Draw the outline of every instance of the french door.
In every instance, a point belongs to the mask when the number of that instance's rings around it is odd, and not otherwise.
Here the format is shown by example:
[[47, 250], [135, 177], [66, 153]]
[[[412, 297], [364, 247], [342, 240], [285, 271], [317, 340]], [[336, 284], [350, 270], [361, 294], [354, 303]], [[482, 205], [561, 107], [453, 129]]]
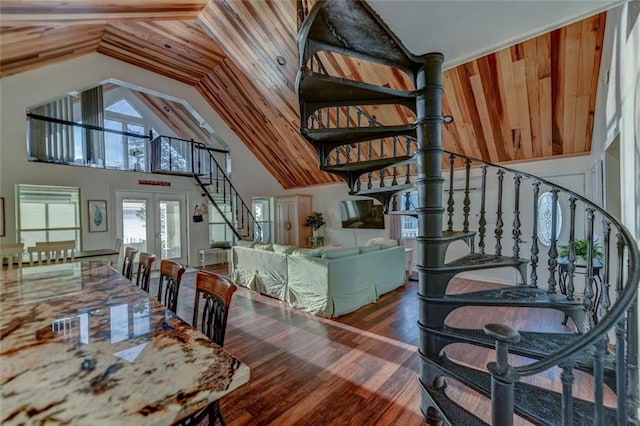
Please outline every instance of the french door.
[[155, 254], [158, 260], [154, 264], [154, 269], [159, 268], [160, 259], [170, 259], [185, 264], [187, 260], [186, 232], [187, 222], [185, 212], [186, 199], [184, 195], [175, 194], [138, 192], [116, 191], [117, 217], [117, 233], [122, 236], [124, 245], [137, 248], [139, 252], [146, 252]]

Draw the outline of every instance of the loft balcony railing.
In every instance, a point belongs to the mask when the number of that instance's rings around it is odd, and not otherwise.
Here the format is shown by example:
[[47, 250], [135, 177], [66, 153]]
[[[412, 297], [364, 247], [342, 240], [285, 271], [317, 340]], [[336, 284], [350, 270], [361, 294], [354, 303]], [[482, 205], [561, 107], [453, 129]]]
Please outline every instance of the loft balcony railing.
[[262, 231], [252, 214], [251, 209], [242, 199], [228, 177], [229, 151], [209, 147], [203, 143], [165, 136], [152, 137], [151, 133], [147, 135], [121, 131], [29, 113], [27, 113], [28, 127], [27, 144], [29, 161], [148, 173], [160, 173], [189, 176], [194, 177], [204, 193], [224, 218], [227, 224], [238, 238], [261, 235]]

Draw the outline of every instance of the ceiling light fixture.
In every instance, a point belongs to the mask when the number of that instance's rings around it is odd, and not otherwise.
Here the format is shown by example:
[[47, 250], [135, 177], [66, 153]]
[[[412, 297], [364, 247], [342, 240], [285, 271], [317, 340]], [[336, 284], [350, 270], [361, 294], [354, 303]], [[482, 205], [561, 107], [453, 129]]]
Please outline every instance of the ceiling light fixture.
[[284, 66], [286, 63], [285, 58], [281, 56], [276, 56], [276, 60], [277, 62], [280, 66]]

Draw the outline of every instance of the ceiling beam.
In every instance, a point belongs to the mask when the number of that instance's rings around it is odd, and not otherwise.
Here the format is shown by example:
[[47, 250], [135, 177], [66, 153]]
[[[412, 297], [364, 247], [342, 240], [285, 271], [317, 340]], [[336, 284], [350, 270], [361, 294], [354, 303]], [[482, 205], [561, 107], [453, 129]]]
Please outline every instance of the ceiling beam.
[[98, 24], [113, 23], [117, 21], [131, 21], [194, 20], [207, 3], [207, 0], [138, 0], [134, 1], [126, 0], [84, 0], [70, 1], [48, 0], [33, 1], [21, 0], [3, 0], [0, 6], [0, 21], [2, 26], [62, 24]]

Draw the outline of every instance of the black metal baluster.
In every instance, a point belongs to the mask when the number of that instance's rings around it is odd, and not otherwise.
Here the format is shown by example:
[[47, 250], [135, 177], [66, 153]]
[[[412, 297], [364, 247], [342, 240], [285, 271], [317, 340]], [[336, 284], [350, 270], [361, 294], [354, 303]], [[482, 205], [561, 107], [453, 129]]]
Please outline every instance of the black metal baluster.
[[[373, 154], [372, 141], [368, 141], [368, 160], [371, 160]], [[371, 189], [372, 187], [372, 178], [373, 174], [371, 170], [367, 175], [368, 180], [367, 183], [367, 189]], [[370, 121], [369, 124], [371, 124]]]
[[[378, 174], [379, 174], [380, 183], [379, 187], [381, 188], [385, 187], [384, 176], [385, 178], [385, 171], [386, 169], [382, 168], [384, 169], [380, 169]], [[384, 139], [380, 139], [380, 154], [379, 154], [381, 159], [384, 158], [384, 151], [385, 141]]]
[[[566, 293], [568, 300], [574, 300], [574, 295], [575, 287], [574, 283], [575, 273], [575, 262], [576, 258], [575, 251], [575, 232], [576, 210], [576, 203], [577, 199], [574, 197], [570, 197], [570, 218], [569, 241], [569, 249], [567, 271], [567, 276]], [[566, 323], [566, 316], [565, 318], [565, 325]]]
[[397, 210], [398, 212], [398, 198], [397, 194], [392, 197], [392, 211], [396, 212]]
[[470, 196], [470, 174], [471, 160], [466, 158], [465, 165], [465, 195], [463, 203], [463, 214], [464, 218], [463, 223], [463, 232], [469, 232], [469, 225], [470, 203], [471, 205]]
[[411, 205], [410, 198], [411, 192], [406, 192], [405, 195], [405, 203], [404, 210], [411, 210]]
[[512, 228], [512, 237], [514, 241], [512, 252], [515, 258], [519, 257], [520, 247], [519, 249], [520, 238], [522, 234], [521, 229], [520, 231], [521, 226], [519, 205], [520, 191], [520, 187], [522, 179], [522, 176], [516, 174], [513, 179], [514, 179], [514, 218]]
[[629, 383], [635, 384], [635, 386], [629, 386], [628, 398], [630, 406], [630, 413], [638, 413], [640, 409], [640, 398], [638, 392], [639, 375], [638, 362], [638, 353], [639, 345], [638, 336], [639, 318], [637, 298], [628, 311], [628, 331], [627, 329], [628, 347], [627, 358], [626, 363]]
[[572, 366], [569, 364], [562, 366], [561, 380], [562, 384], [562, 425], [573, 425], [573, 400], [572, 389], [575, 378], [573, 374]]
[[[393, 186], [397, 185], [397, 167], [393, 165], [392, 181], [391, 185]], [[393, 136], [393, 158], [397, 157], [397, 136]]]
[[594, 228], [594, 209], [590, 208], [587, 208], [587, 261], [585, 277], [584, 305], [587, 311], [587, 319], [586, 330], [597, 323], [597, 319], [595, 315], [597, 308], [596, 303], [598, 300], [598, 292], [593, 274], [593, 250]]
[[501, 244], [501, 240], [503, 232], [503, 227], [504, 225], [502, 217], [502, 203], [503, 185], [504, 175], [505, 171], [501, 169], [497, 171], [498, 177], [498, 196], [497, 217], [495, 233], [496, 242], [495, 251], [497, 256], [500, 256], [502, 248]]
[[549, 272], [548, 287], [549, 292], [554, 293], [556, 292], [556, 275], [558, 250], [557, 249], [557, 215], [558, 195], [559, 189], [553, 189], [550, 191], [552, 194], [552, 209], [550, 245], [548, 253], [549, 258], [548, 261], [548, 268]]
[[593, 346], [593, 365], [594, 371], [593, 375], [594, 379], [594, 425], [605, 425], [604, 416], [604, 374], [603, 361], [606, 344], [604, 337], [596, 341]]
[[339, 165], [341, 164], [340, 157], [340, 147], [336, 147], [335, 150], [335, 156], [336, 154], [335, 161], [335, 165]]
[[487, 165], [483, 163], [482, 168], [482, 174], [481, 205], [480, 209], [479, 232], [479, 243], [480, 253], [485, 254], [485, 243], [486, 223], [486, 212], [485, 208], [486, 198], [486, 181]]
[[[410, 172], [410, 164], [406, 164], [406, 169], [405, 184], [407, 185], [411, 183]], [[411, 155], [410, 150], [411, 142], [409, 138], [405, 137], [406, 149], [407, 155]]]
[[322, 108], [317, 111], [318, 128], [321, 128], [322, 126], [323, 115], [322, 113], [323, 109]]
[[595, 313], [601, 316], [605, 316], [609, 310], [611, 305], [610, 292], [610, 241], [611, 225], [609, 221], [603, 219], [603, 227], [604, 241], [603, 254], [604, 258], [602, 284], [603, 287], [602, 292], [602, 296], [601, 313]]
[[449, 169], [449, 196], [447, 204], [448, 204], [447, 210], [448, 218], [448, 224], [447, 231], [453, 231], [453, 222], [454, 206], [455, 204], [453, 196], [453, 190], [454, 168], [455, 158], [454, 154], [450, 154], [449, 159], [450, 166]]
[[533, 287], [537, 287], [537, 278], [538, 280], [537, 269], [539, 260], [538, 229], [537, 225], [538, 221], [538, 209], [537, 205], [539, 193], [540, 181], [534, 179], [533, 186], [533, 227], [532, 244], [530, 260], [531, 267], [530, 282]]
[[335, 127], [336, 128], [340, 128], [340, 119], [339, 121], [340, 113], [340, 107], [338, 106], [336, 106], [336, 117], [335, 122], [336, 120]]
[[[618, 395], [617, 401], [618, 405], [616, 410], [617, 414], [617, 425], [622, 426], [627, 425], [627, 373], [627, 349], [626, 344], [627, 332], [627, 318], [623, 315], [616, 324], [616, 347], [615, 351], [616, 359], [616, 395]], [[625, 244], [621, 233], [617, 233], [617, 269], [616, 290], [617, 298], [619, 298], [623, 290], [624, 274], [624, 258]]]
[[[358, 110], [357, 113], [357, 126], [358, 128], [361, 127], [362, 110]], [[361, 161], [361, 143], [358, 143], [357, 146], [357, 162], [360, 163]]]

